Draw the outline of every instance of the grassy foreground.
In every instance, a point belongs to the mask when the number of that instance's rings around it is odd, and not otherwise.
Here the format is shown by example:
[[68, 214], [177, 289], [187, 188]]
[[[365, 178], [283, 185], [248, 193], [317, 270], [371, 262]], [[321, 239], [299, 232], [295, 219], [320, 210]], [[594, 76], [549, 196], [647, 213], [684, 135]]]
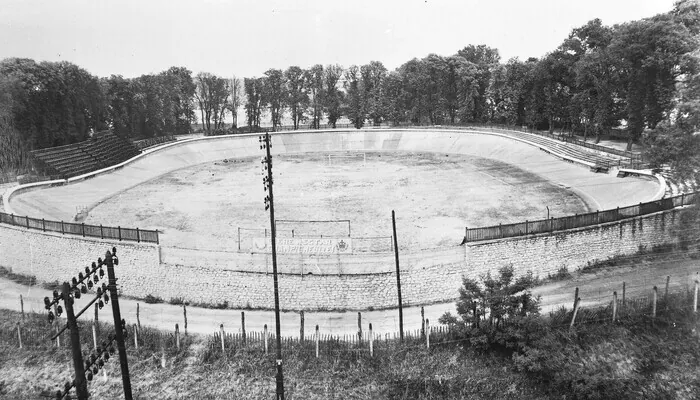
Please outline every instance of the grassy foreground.
[[[688, 305], [689, 293], [682, 293], [659, 305], [659, 317], [651, 321], [647, 303], [632, 303], [616, 324], [609, 323], [609, 306], [582, 312], [579, 319], [588, 321], [569, 330], [570, 310], [547, 317], [536, 316], [498, 330], [449, 331], [447, 335], [436, 335], [429, 351], [420, 339], [375, 341], [375, 357], [370, 357], [366, 345], [322, 342], [321, 356], [316, 359], [314, 342], [284, 341], [284, 379], [287, 399], [624, 399], [700, 399], [700, 339], [697, 316]], [[144, 328], [140, 331], [138, 351], [133, 345], [133, 337], [129, 337], [127, 348], [134, 399], [272, 399], [275, 393], [274, 341], [270, 341], [270, 354], [265, 355], [262, 342], [249, 339], [244, 347], [239, 340], [227, 339], [227, 351], [222, 353], [219, 340], [212, 336], [181, 336], [181, 349], [177, 351], [173, 333]], [[45, 315], [28, 314], [23, 323], [23, 349], [18, 349], [17, 324], [22, 318], [18, 312], [0, 310], [0, 399], [45, 399], [71, 377], [72, 364], [65, 334], [63, 346], [57, 348], [45, 339], [49, 331]], [[92, 399], [123, 399], [118, 359], [115, 354], [106, 365], [107, 378], [100, 372], [88, 387]], [[88, 322], [80, 326], [84, 356], [92, 349], [92, 324]], [[111, 330], [108, 324], [100, 324], [101, 337]]]
[[[497, 399], [544, 399], [549, 398], [523, 375], [514, 371], [509, 360], [498, 356], [477, 356], [452, 344], [436, 346], [427, 351], [421, 342], [413, 341], [400, 345], [390, 341], [382, 347], [378, 345], [375, 357], [361, 356], [346, 347], [324, 353], [317, 359], [312, 345], [290, 344], [285, 352], [284, 378], [287, 399], [449, 399], [480, 398]], [[224, 358], [219, 348], [210, 346], [207, 337], [191, 335], [183, 339], [183, 348], [178, 352], [168, 345], [165, 366], [163, 368], [158, 333], [144, 328], [143, 343], [136, 351], [131, 342], [127, 347], [134, 399], [274, 399], [275, 381], [274, 352], [267, 356], [259, 346], [231, 349]], [[71, 377], [72, 365], [69, 347], [55, 348], [38, 336], [24, 338], [24, 349], [18, 349], [16, 324], [21, 318], [18, 312], [0, 310], [0, 398], [35, 399], [54, 391]], [[123, 399], [117, 355], [107, 362], [107, 380], [101, 373], [87, 385], [92, 399]], [[27, 315], [24, 324], [25, 328], [47, 329], [45, 315]], [[85, 354], [92, 345], [91, 326], [85, 325], [80, 333]], [[103, 332], [107, 331], [109, 325], [102, 325]]]

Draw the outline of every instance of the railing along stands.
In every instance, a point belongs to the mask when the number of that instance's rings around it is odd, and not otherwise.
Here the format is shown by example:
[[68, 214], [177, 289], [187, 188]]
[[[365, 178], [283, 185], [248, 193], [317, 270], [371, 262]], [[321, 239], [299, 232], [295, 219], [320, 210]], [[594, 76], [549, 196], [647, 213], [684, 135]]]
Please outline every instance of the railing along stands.
[[63, 234], [104, 239], [112, 239], [122, 241], [128, 241], [152, 243], [159, 244], [158, 230], [142, 230], [138, 228], [131, 228], [113, 227], [98, 225], [90, 225], [82, 223], [73, 223], [32, 218], [27, 216], [17, 216], [13, 214], [0, 213], [0, 223], [3, 223], [30, 229], [53, 232], [59, 232]]
[[530, 221], [476, 228], [465, 228], [465, 242], [489, 240], [566, 230], [606, 223], [667, 210], [695, 203], [699, 192], [695, 192], [631, 206], [570, 216]]

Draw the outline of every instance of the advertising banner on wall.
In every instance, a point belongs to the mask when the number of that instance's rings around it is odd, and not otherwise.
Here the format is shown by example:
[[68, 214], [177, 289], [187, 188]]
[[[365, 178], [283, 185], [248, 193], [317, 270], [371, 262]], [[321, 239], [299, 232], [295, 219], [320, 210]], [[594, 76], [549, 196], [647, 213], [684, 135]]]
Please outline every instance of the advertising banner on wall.
[[[277, 252], [280, 254], [298, 254], [319, 255], [348, 254], [352, 254], [351, 238], [277, 238], [276, 242], [277, 246]], [[256, 238], [254, 241], [254, 251], [263, 252], [268, 252], [271, 248], [271, 239], [269, 238]]]

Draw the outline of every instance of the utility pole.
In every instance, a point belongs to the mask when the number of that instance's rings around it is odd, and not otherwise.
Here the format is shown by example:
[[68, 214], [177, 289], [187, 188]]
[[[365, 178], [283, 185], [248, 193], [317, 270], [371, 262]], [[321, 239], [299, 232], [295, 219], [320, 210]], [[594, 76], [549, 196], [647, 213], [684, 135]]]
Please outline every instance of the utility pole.
[[263, 168], [267, 171], [262, 171], [264, 176], [263, 181], [265, 190], [269, 193], [265, 198], [265, 209], [270, 211], [271, 244], [273, 271], [274, 301], [275, 305], [276, 337], [276, 366], [277, 370], [276, 377], [276, 398], [279, 400], [284, 400], [284, 389], [282, 360], [280, 316], [278, 282], [276, 249], [276, 229], [274, 213], [273, 179], [270, 135], [267, 132], [259, 138], [261, 149], [266, 149], [266, 157], [262, 159]]
[[73, 299], [71, 295], [71, 288], [69, 283], [64, 282], [62, 286], [62, 292], [66, 314], [67, 324], [70, 331], [70, 335], [75, 375], [75, 379], [74, 383], [76, 390], [78, 400], [88, 400], [87, 383], [85, 377], [85, 371], [83, 363], [81, 347], [77, 322], [73, 307]]
[[116, 257], [116, 248], [113, 247], [112, 252], [106, 251], [104, 263], [107, 265], [108, 283], [108, 288], [110, 291], [112, 303], [112, 309], [115, 326], [115, 334], [120, 362], [125, 400], [133, 400], [130, 379], [124, 337], [125, 324], [121, 318], [118, 299], [116, 279], [114, 269], [114, 265], [119, 263]]
[[[71, 279], [71, 283], [63, 282], [60, 295], [57, 290], [53, 290], [53, 301], [48, 297], [44, 297], [44, 306], [48, 313], [49, 323], [53, 323], [54, 319], [61, 315], [63, 309], [58, 303], [63, 299], [68, 323], [61, 329], [56, 328], [56, 332], [50, 340], [59, 340], [61, 334], [69, 329], [73, 353], [73, 360], [76, 376], [73, 380], [65, 383], [62, 389], [57, 390], [55, 398], [60, 399], [67, 397], [71, 389], [75, 386], [78, 399], [88, 399], [87, 382], [92, 380], [110, 357], [115, 351], [111, 344], [119, 337], [118, 343], [122, 368], [126, 400], [132, 400], [124, 343], [126, 334], [125, 322], [120, 317], [116, 287], [116, 279], [114, 273], [113, 266], [119, 262], [116, 256], [116, 248], [112, 247], [112, 254], [107, 250], [105, 262], [99, 257], [97, 263], [93, 262], [91, 267], [85, 267], [85, 274], [81, 273]], [[95, 351], [86, 357], [84, 365], [80, 343], [77, 319], [94, 304], [95, 308], [95, 324], [97, 324], [97, 311], [110, 301], [109, 289], [111, 289], [112, 299], [117, 300], [113, 304], [113, 313], [115, 317], [115, 334], [108, 334], [108, 341], [103, 341], [101, 346], [96, 346]], [[74, 301], [94, 288], [95, 295], [84, 308], [76, 313], [74, 309]], [[109, 286], [104, 282], [100, 287], [96, 286], [99, 280], [105, 276], [103, 266], [108, 266]], [[96, 333], [93, 339], [97, 340]], [[53, 305], [54, 311], [50, 311]]]
[[400, 340], [402, 343], [404, 339], [403, 320], [403, 310], [401, 288], [400, 274], [399, 253], [396, 230], [395, 212], [392, 209], [392, 219], [393, 235], [395, 258], [396, 269], [397, 285], [398, 296], [399, 310], [399, 322], [400, 336]]

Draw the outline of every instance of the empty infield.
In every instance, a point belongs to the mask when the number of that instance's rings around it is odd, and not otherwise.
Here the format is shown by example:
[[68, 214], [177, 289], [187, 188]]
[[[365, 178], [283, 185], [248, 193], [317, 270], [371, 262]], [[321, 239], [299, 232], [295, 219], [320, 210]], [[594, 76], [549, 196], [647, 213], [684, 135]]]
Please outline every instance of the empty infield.
[[[337, 157], [329, 166], [327, 153], [314, 153], [277, 156], [274, 165], [276, 218], [290, 220], [349, 220], [353, 239], [377, 241], [373, 249], [390, 251], [391, 209], [396, 210], [398, 217], [400, 247], [423, 248], [459, 245], [465, 226], [481, 226], [545, 218], [548, 206], [552, 215], [565, 215], [589, 211], [584, 201], [572, 192], [518, 166], [474, 156], [436, 153], [396, 152], [385, 153], [369, 152], [363, 157]], [[161, 243], [170, 246], [216, 250], [237, 250], [239, 229], [242, 228], [242, 251], [250, 248], [248, 238], [257, 235], [262, 237], [269, 223], [264, 207], [259, 157], [215, 161], [173, 171], [124, 191], [98, 205], [90, 211], [86, 223], [149, 227], [161, 230]], [[321, 230], [312, 231], [306, 224], [285, 223], [281, 236], [290, 236], [293, 228], [297, 237], [323, 235]], [[342, 235], [346, 233], [328, 231], [328, 235]]]

